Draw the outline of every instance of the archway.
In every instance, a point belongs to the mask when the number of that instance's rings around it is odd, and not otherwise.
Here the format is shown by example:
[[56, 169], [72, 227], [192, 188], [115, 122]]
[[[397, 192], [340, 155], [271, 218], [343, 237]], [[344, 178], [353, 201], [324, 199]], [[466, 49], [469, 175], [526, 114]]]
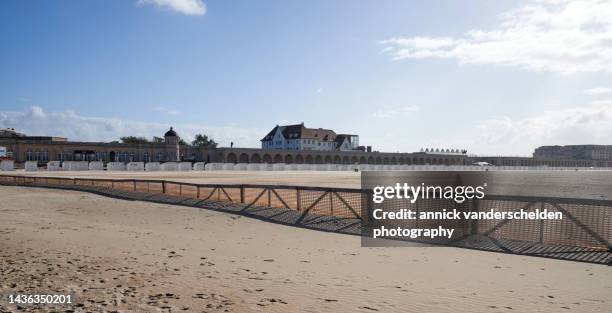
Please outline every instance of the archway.
[[236, 163], [237, 161], [237, 159], [236, 154], [233, 153], [229, 153], [227, 157], [227, 162], [230, 163]]
[[295, 163], [299, 164], [303, 164], [304, 163], [304, 159], [302, 155], [297, 155], [295, 159]]
[[307, 155], [305, 159], [306, 164], [313, 164], [313, 156], [311, 155]]
[[242, 153], [241, 155], [240, 153], [239, 162], [242, 163], [249, 163], [249, 157], [246, 153]]
[[362, 157], [359, 158], [359, 164], [367, 164], [367, 160], [366, 158], [362, 156]]
[[315, 158], [315, 163], [317, 164], [321, 164], [323, 163], [323, 159], [322, 156], [318, 155]]
[[291, 154], [287, 154], [285, 157], [285, 163], [288, 164], [292, 164], [293, 162], [293, 156]]
[[333, 162], [335, 164], [339, 164], [343, 161], [341, 161], [341, 157], [337, 155], [335, 157], [334, 155]]
[[283, 163], [283, 158], [280, 154], [276, 154], [274, 157], [274, 163]]
[[331, 156], [327, 155], [326, 157], [325, 155], [325, 159], [324, 163], [326, 164], [328, 164], [332, 163], [332, 159]]
[[272, 163], [272, 157], [268, 154], [264, 154], [263, 159], [263, 163]]
[[256, 153], [251, 156], [251, 162], [254, 163], [261, 163], [261, 158], [259, 154]]

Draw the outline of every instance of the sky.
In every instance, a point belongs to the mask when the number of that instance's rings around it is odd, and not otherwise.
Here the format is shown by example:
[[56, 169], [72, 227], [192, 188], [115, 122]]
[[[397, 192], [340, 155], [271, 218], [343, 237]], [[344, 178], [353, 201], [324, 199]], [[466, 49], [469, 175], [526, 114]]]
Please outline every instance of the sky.
[[359, 134], [361, 144], [386, 152], [411, 152], [426, 148], [467, 149], [471, 155], [530, 155], [538, 145], [612, 144], [612, 0], [467, 0], [461, 1], [329, 0], [232, 0], [54, 0], [0, 0], [0, 128], [11, 127], [30, 135], [66, 136], [71, 140], [108, 141], [129, 135], [150, 137], [162, 135], [171, 125], [188, 141], [197, 133], [207, 133], [223, 146], [260, 147], [260, 139], [277, 124], [304, 123], [308, 127], [333, 129], [338, 133]]

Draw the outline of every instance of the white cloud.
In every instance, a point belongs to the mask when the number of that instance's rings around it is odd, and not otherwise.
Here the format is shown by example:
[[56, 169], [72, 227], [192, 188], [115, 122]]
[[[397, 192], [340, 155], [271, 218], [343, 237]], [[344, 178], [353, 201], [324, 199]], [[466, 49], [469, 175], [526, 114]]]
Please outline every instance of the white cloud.
[[419, 111], [421, 109], [415, 105], [408, 105], [406, 106], [389, 108], [385, 109], [378, 110], [372, 114], [373, 117], [381, 119], [385, 119], [397, 117], [403, 117]]
[[597, 96], [607, 94], [612, 92], [612, 90], [611, 88], [603, 87], [594, 87], [596, 88], [591, 88], [584, 91], [587, 95], [593, 96]]
[[529, 153], [536, 147], [544, 145], [591, 144], [610, 144], [612, 140], [612, 100], [593, 102], [589, 105], [561, 110], [545, 112], [537, 116], [519, 119], [515, 119], [508, 117], [497, 118], [486, 120], [477, 127], [478, 135], [474, 136], [473, 147], [477, 147], [481, 150], [495, 151], [495, 153], [504, 154]]
[[263, 129], [232, 126], [212, 126], [192, 124], [175, 124], [143, 122], [116, 118], [90, 117], [79, 115], [74, 111], [52, 112], [46, 112], [38, 106], [33, 106], [29, 110], [20, 112], [0, 112], [0, 128], [12, 127], [18, 131], [30, 135], [47, 135], [68, 137], [71, 141], [109, 141], [118, 140], [122, 136], [142, 136], [149, 138], [156, 136], [160, 137], [167, 131], [170, 126], [174, 126], [179, 135], [187, 141], [191, 141], [196, 133], [204, 133], [224, 146], [229, 146], [230, 141], [241, 147], [260, 147], [260, 140], [268, 131]]
[[174, 116], [182, 114], [181, 113], [181, 112], [177, 110], [173, 109], [170, 109], [160, 106], [156, 107], [152, 110], [165, 113], [169, 115], [174, 115]]
[[462, 63], [479, 64], [492, 64], [517, 67], [533, 71], [545, 71], [569, 74], [579, 72], [612, 72], [612, 0], [535, 0], [521, 8], [502, 14], [500, 24], [495, 28], [487, 30], [474, 29], [467, 32], [462, 37], [398, 37], [381, 41], [385, 46], [383, 53], [390, 55], [393, 60], [435, 58], [455, 59]]
[[167, 8], [178, 12], [187, 15], [204, 15], [207, 9], [206, 5], [200, 0], [138, 0], [137, 4], [154, 5], [163, 8]]

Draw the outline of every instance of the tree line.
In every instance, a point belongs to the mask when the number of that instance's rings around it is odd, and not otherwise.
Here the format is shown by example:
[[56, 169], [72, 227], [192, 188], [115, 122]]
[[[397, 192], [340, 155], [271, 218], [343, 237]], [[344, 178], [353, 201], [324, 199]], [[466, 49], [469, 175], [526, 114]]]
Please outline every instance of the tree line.
[[[204, 134], [196, 134], [194, 140], [189, 143], [180, 138], [179, 145], [189, 145], [198, 147], [211, 148], [215, 148], [219, 145], [213, 139]], [[155, 136], [150, 140], [144, 137], [140, 136], [125, 136], [120, 138], [121, 142], [127, 144], [142, 144], [159, 143], [163, 143], [164, 139], [160, 137]]]

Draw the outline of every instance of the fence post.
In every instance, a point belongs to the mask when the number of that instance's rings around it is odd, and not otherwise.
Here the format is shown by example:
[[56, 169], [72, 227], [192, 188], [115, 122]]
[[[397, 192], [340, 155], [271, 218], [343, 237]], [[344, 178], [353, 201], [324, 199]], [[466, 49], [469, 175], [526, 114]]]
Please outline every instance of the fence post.
[[333, 204], [333, 193], [331, 192], [329, 192], [330, 204], [330, 214], [333, 216], [334, 215], [333, 210], [334, 209]]
[[299, 212], [301, 209], [302, 208], [301, 203], [301, 193], [299, 187], [296, 187], [296, 193], [297, 211]]
[[245, 203], [245, 190], [244, 185], [240, 185], [240, 203]]
[[[479, 231], [479, 224], [478, 226], [479, 220], [477, 219], [473, 219], [471, 220], [470, 221], [470, 229], [469, 234], [472, 235], [477, 235]], [[470, 202], [472, 203], [471, 212], [478, 212], [479, 210], [479, 200], [475, 198]]]
[[[542, 219], [540, 219], [539, 228], [539, 243], [543, 243], [544, 235], [544, 220]], [[541, 211], [544, 211], [545, 205], [545, 204], [543, 201], [541, 204]]]
[[363, 211], [362, 214], [365, 216], [362, 216], [362, 220], [365, 225], [371, 225], [370, 212], [373, 206], [373, 190], [366, 190], [365, 194], [367, 198], [366, 201], [366, 206]]

